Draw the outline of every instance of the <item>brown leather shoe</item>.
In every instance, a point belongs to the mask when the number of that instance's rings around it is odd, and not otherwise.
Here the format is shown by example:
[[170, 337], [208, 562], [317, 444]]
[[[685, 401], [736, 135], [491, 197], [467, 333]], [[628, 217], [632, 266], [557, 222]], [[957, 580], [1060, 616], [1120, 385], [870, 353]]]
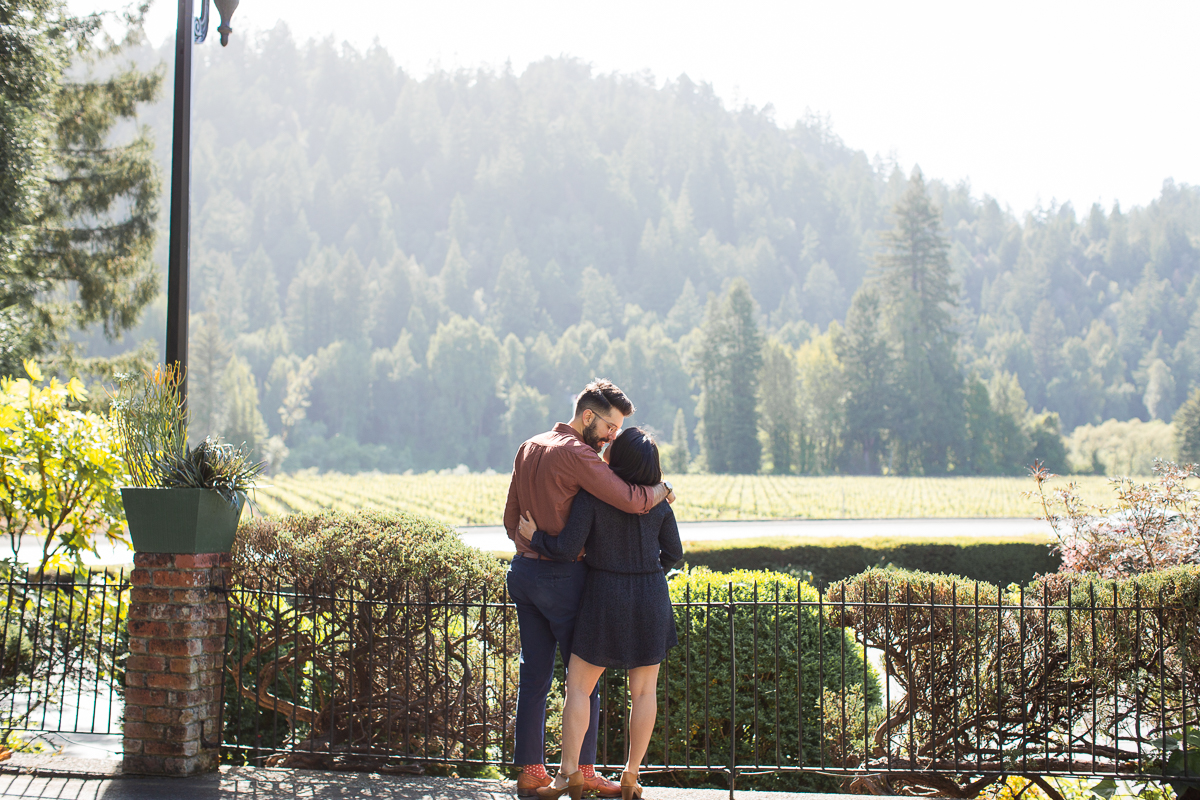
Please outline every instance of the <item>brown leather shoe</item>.
[[616, 798], [621, 796], [621, 788], [619, 784], [607, 779], [596, 773], [594, 777], [584, 777], [584, 789], [585, 793], [594, 792], [600, 797], [609, 798]]
[[517, 793], [519, 797], [534, 797], [538, 796], [537, 789], [552, 785], [552, 779], [548, 776], [542, 777], [538, 777], [521, 772], [518, 776], [517, 781]]

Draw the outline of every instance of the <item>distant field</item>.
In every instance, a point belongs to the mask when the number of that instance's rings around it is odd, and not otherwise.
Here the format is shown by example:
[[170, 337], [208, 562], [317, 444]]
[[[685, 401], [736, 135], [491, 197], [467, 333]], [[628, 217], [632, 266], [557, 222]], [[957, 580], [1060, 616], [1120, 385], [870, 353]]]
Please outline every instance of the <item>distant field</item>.
[[[745, 476], [687, 475], [670, 477], [679, 497], [673, 509], [681, 521], [715, 520], [964, 517], [1033, 517], [1041, 514], [1037, 503], [1021, 495], [1034, 487], [1030, 480], [1019, 478], [939, 478]], [[272, 485], [256, 490], [254, 498], [262, 513], [278, 514], [322, 508], [404, 510], [428, 515], [453, 525], [501, 525], [509, 475], [397, 475], [367, 474], [353, 475], [300, 473], [269, 478]], [[1078, 477], [1082, 496], [1088, 502], [1112, 502], [1113, 494], [1105, 477]], [[1066, 485], [1066, 479], [1057, 479], [1055, 485]]]

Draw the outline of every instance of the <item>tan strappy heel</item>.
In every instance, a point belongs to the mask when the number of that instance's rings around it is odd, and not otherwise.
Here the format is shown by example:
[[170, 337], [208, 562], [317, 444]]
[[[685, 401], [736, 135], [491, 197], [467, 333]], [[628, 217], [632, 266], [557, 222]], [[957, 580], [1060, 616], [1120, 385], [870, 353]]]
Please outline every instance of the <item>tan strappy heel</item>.
[[637, 781], [638, 774], [626, 771], [622, 771], [620, 783], [622, 800], [640, 800], [642, 797], [643, 788]]
[[561, 797], [565, 794], [569, 796], [571, 800], [581, 800], [584, 790], [584, 774], [579, 770], [567, 776], [567, 785], [558, 790], [552, 786], [537, 789], [538, 797], [554, 800]]

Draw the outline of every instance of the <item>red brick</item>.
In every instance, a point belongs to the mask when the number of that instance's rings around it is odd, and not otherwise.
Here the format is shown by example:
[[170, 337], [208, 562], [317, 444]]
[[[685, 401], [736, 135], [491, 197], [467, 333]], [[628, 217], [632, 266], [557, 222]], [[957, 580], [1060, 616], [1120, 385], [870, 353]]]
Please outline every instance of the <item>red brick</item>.
[[148, 640], [144, 638], [139, 637], [129, 639], [127, 648], [131, 654], [145, 654], [148, 650]]
[[145, 688], [146, 684], [146, 677], [147, 673], [134, 671], [126, 671], [126, 689], [132, 689]]
[[176, 658], [170, 660], [169, 668], [171, 673], [184, 674], [191, 674], [203, 672], [208, 666], [201, 661], [201, 656]]
[[196, 722], [199, 717], [199, 711], [194, 708], [179, 708], [170, 707], [166, 708], [153, 708], [145, 709], [146, 722], [168, 725], [185, 724]]
[[193, 723], [169, 725], [164, 727], [164, 740], [174, 742], [188, 742], [194, 740], [199, 741], [201, 737], [201, 731], [202, 727], [199, 722], [191, 722]]
[[147, 675], [147, 685], [151, 688], [175, 691], [189, 691], [199, 687], [200, 683], [196, 675], [186, 675], [170, 673], [152, 673]]
[[126, 666], [127, 672], [162, 672], [167, 669], [167, 660], [158, 656], [140, 655], [138, 656], [131, 656], [127, 659]]
[[160, 618], [175, 621], [199, 621], [204, 620], [203, 605], [193, 604], [170, 604], [162, 607]]
[[189, 570], [185, 571], [169, 570], [161, 570], [154, 573], [153, 585], [157, 587], [177, 588], [207, 587], [211, 585], [211, 576], [209, 570]]
[[223, 603], [211, 603], [195, 607], [200, 618], [211, 620], [225, 620], [228, 615], [228, 607]]
[[170, 593], [170, 602], [183, 605], [199, 605], [207, 603], [211, 598], [213, 593], [206, 587], [201, 589], [191, 588], [178, 588], [166, 590], [155, 590], [158, 591], [164, 591]]
[[167, 694], [171, 705], [178, 707], [194, 707], [213, 702], [217, 696], [217, 689], [213, 687], [208, 687], [187, 691], [173, 691]]
[[140, 553], [135, 553], [134, 560], [135, 567], [167, 567], [172, 565], [173, 561], [173, 554], [161, 553]]
[[147, 585], [134, 587], [131, 592], [130, 599], [131, 604], [148, 603], [160, 603], [169, 602], [171, 599], [172, 590], [155, 588]]
[[153, 639], [148, 642], [148, 651], [155, 654], [166, 656], [191, 656], [200, 654], [205, 648], [208, 640], [190, 639]]
[[224, 636], [219, 637], [207, 637], [202, 642], [202, 650], [209, 653], [218, 652], [223, 652], [225, 648]]
[[155, 740], [163, 738], [165, 727], [160, 724], [155, 724], [143, 722], [125, 722], [123, 730], [124, 736], [135, 739], [150, 740]]
[[127, 628], [128, 632], [131, 637], [156, 638], [166, 638], [171, 634], [167, 622], [156, 620], [142, 620], [130, 619], [127, 624]]
[[194, 756], [200, 751], [198, 738], [187, 741], [143, 741], [143, 752], [148, 755], [171, 756]]
[[[123, 714], [123, 718], [125, 722], [140, 722], [144, 720], [146, 708], [142, 706], [125, 706]], [[160, 720], [148, 720], [152, 722], [157, 722]]]
[[153, 689], [131, 688], [126, 690], [125, 697], [126, 705], [157, 706], [165, 706], [167, 703], [167, 692]]
[[222, 553], [206, 553], [202, 554], [180, 554], [175, 556], [174, 565], [177, 568], [209, 568], [218, 566], [228, 559], [228, 554]]
[[144, 569], [134, 569], [130, 575], [131, 586], [136, 587], [147, 586], [152, 583], [153, 571]]
[[128, 752], [123, 756], [122, 771], [127, 774], [162, 774], [162, 759], [140, 755], [142, 742], [138, 741], [137, 755]]
[[123, 738], [122, 749], [125, 756], [136, 755], [140, 754], [142, 751], [142, 743], [141, 739]]
[[212, 630], [212, 623], [200, 621], [179, 621], [169, 623], [167, 630], [170, 638], [183, 639], [202, 638], [215, 634]]

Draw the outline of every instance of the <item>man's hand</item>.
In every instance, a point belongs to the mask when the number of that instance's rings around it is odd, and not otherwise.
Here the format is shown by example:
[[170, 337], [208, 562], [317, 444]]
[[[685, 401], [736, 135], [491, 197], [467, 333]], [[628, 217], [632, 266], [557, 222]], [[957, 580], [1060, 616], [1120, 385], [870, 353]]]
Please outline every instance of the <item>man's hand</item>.
[[666, 482], [661, 482], [654, 487], [654, 505], [657, 505], [665, 499], [670, 503], [674, 503], [676, 498], [673, 491]]
[[518, 525], [518, 535], [527, 543], [531, 542], [533, 534], [537, 529], [536, 524], [530, 515], [523, 514], [520, 519]]

